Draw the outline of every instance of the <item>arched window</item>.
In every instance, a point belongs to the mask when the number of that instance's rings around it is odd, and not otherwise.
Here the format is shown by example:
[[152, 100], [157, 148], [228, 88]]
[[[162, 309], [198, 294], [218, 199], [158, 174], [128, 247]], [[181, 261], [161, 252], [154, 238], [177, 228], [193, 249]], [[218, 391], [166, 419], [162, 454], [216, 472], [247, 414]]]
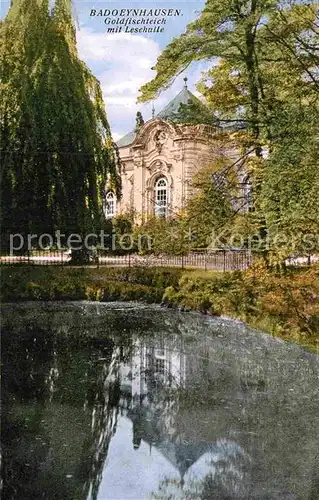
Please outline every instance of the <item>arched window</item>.
[[114, 193], [110, 191], [110, 192], [107, 193], [105, 200], [105, 214], [107, 218], [110, 218], [115, 216], [116, 212], [116, 198]]
[[166, 217], [167, 216], [168, 206], [168, 183], [166, 178], [165, 177], [161, 177], [156, 181], [155, 186], [155, 197], [154, 195], [155, 201], [155, 215], [162, 217]]

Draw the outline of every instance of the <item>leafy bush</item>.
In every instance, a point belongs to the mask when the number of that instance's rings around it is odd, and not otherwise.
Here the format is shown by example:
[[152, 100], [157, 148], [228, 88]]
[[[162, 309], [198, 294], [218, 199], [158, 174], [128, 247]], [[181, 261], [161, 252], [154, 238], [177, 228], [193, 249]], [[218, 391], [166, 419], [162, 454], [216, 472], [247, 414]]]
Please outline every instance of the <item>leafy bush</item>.
[[150, 268], [133, 267], [129, 268], [104, 268], [100, 269], [37, 267], [20, 267], [4, 268], [2, 273], [1, 288], [1, 300], [5, 301], [28, 300], [92, 300], [97, 301], [120, 300], [140, 300], [148, 302], [160, 302], [166, 287], [172, 284], [177, 286], [182, 271], [178, 269]]
[[177, 286], [180, 278], [183, 272], [181, 269], [175, 268], [160, 268], [162, 267], [155, 268], [151, 268], [136, 266], [134, 267], [112, 268], [103, 268], [91, 274], [92, 278], [97, 277], [100, 279], [110, 279], [129, 283], [133, 283], [165, 289], [167, 287], [171, 285]]
[[247, 271], [228, 273], [185, 271], [173, 268], [146, 268], [140, 267], [124, 268], [80, 269], [45, 267], [10, 267], [2, 269], [1, 301], [32, 300], [79, 300], [110, 301], [117, 300], [126, 301], [137, 300], [153, 303], [163, 302], [168, 305], [218, 315], [226, 315], [242, 319], [252, 325], [266, 330], [276, 335], [280, 335], [298, 341], [310, 338], [312, 342], [317, 343], [319, 330], [319, 265], [298, 269], [290, 269], [280, 273], [273, 272], [266, 268], [262, 261], [257, 263]]
[[245, 272], [238, 272], [213, 275], [209, 278], [199, 276], [194, 273], [188, 273], [182, 276], [177, 287], [173, 286], [166, 289], [163, 300], [167, 305], [180, 305], [188, 309], [204, 311], [217, 315], [227, 315], [241, 319], [255, 326], [260, 327], [274, 334], [290, 338], [299, 341], [309, 337], [317, 344], [319, 336], [319, 266], [313, 266], [309, 269], [289, 270], [284, 273], [275, 273], [266, 268], [263, 263], [258, 263]]

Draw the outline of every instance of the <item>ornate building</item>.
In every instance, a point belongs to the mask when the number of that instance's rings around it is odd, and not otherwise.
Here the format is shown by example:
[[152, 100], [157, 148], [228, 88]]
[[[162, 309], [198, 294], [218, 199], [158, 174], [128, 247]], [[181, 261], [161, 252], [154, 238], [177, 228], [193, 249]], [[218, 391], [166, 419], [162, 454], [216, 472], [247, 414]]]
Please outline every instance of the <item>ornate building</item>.
[[153, 118], [144, 123], [142, 117], [138, 114], [136, 128], [117, 142], [121, 163], [122, 197], [118, 202], [115, 196], [111, 191], [106, 193], [106, 217], [113, 217], [116, 213], [135, 212], [144, 220], [153, 215], [165, 216], [173, 216], [181, 209], [192, 194], [191, 182], [194, 175], [200, 168], [210, 163], [213, 157], [222, 154], [213, 138], [218, 129], [210, 125], [195, 125], [175, 122], [174, 118], [178, 113], [182, 104], [186, 105], [193, 103], [205, 107], [187, 88], [187, 78], [182, 90], [156, 117], [153, 111]]

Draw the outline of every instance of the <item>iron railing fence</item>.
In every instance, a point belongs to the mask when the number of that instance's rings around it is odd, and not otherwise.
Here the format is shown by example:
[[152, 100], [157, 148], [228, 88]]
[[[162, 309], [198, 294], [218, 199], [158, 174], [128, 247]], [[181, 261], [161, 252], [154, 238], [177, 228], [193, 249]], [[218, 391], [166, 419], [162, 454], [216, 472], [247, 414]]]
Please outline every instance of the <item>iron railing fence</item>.
[[223, 250], [194, 252], [187, 255], [176, 256], [167, 254], [155, 255], [151, 254], [147, 255], [132, 254], [116, 255], [104, 252], [96, 252], [90, 256], [89, 260], [85, 264], [72, 261], [71, 252], [64, 250], [32, 250], [25, 254], [21, 255], [0, 255], [0, 265], [49, 265], [82, 267], [84, 265], [116, 267], [129, 267], [133, 266], [150, 267], [166, 267], [193, 268], [222, 271], [245, 270], [252, 264], [252, 254], [246, 250], [234, 251]]

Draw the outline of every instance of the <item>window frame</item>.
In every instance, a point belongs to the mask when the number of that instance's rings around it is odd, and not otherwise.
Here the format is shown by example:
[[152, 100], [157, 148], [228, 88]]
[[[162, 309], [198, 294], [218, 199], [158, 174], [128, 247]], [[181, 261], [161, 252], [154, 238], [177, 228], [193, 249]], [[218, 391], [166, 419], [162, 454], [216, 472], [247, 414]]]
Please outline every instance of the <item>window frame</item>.
[[[168, 180], [165, 175], [160, 175], [156, 180], [154, 184], [154, 208], [155, 216], [161, 217], [166, 219], [168, 215], [169, 199], [169, 185]], [[165, 183], [161, 186], [160, 183]]]
[[[105, 198], [104, 207], [105, 217], [108, 219], [113, 218], [116, 214], [116, 208], [117, 210], [116, 201], [117, 203], [116, 197], [113, 191], [108, 191], [106, 194]], [[112, 209], [110, 211], [109, 205], [111, 205]]]

